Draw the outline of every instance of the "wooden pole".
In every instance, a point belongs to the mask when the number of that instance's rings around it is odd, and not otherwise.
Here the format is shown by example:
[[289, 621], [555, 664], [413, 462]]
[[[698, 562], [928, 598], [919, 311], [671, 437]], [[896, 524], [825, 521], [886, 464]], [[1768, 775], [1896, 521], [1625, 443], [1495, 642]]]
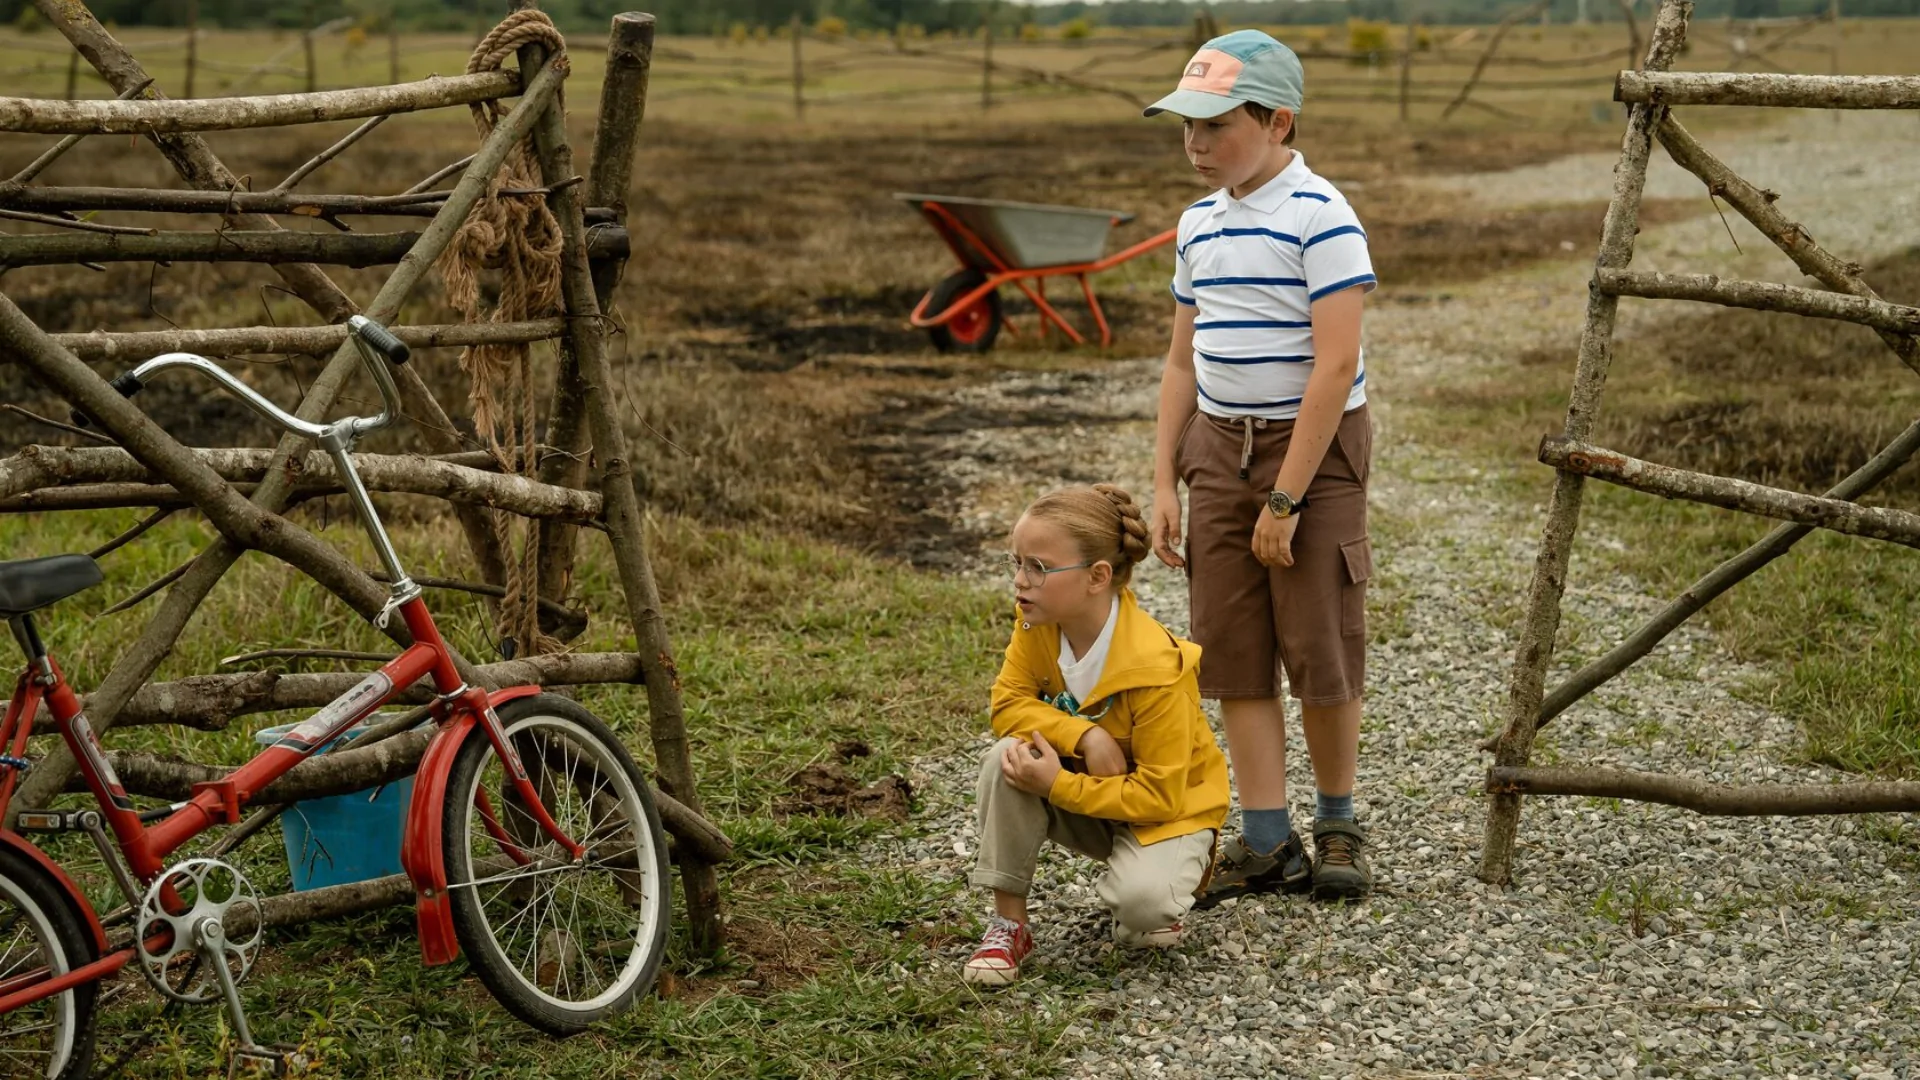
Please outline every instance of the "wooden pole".
[[1712, 105], [1844, 109], [1920, 109], [1920, 76], [1827, 76], [1762, 73], [1622, 72], [1617, 76], [1614, 100], [1638, 104], [1657, 101], [1664, 105]]
[[187, 100], [163, 99], [52, 102], [41, 99], [0, 97], [0, 131], [47, 134], [127, 134], [149, 136], [206, 131], [295, 125], [422, 110], [504, 98], [520, 92], [521, 76], [512, 70], [435, 78], [410, 83], [299, 94]]
[[[1529, 589], [1527, 612], [1521, 630], [1510, 682], [1507, 723], [1496, 751], [1496, 766], [1517, 767], [1528, 763], [1561, 613], [1560, 607], [1583, 491], [1583, 477], [1562, 471], [1557, 476]], [[1603, 225], [1597, 267], [1624, 268], [1632, 258], [1653, 131], [1665, 110], [1641, 104], [1631, 109], [1614, 178], [1614, 190]], [[1610, 362], [1618, 298], [1590, 289], [1577, 368], [1563, 431], [1567, 439], [1585, 440], [1594, 428]], [[1521, 798], [1515, 793], [1490, 793], [1479, 877], [1492, 884], [1510, 883], [1514, 842]], [[1648, 68], [1664, 71], [1678, 53], [1692, 8], [1691, 0], [1664, 0], [1656, 19]]]
[[789, 25], [791, 42], [793, 103], [797, 120], [804, 119], [805, 107], [802, 37], [805, 29], [801, 15], [796, 11], [792, 16]]
[[1713, 816], [1795, 816], [1841, 814], [1894, 813], [1920, 810], [1920, 783], [1887, 781], [1830, 784], [1726, 785], [1666, 774], [1629, 772], [1604, 768], [1493, 768], [1487, 776], [1488, 790], [1514, 794], [1582, 796], [1592, 798], [1619, 798], [1670, 805]]
[[[265, 326], [206, 330], [179, 330], [112, 333], [100, 331], [51, 335], [56, 342], [84, 360], [137, 362], [166, 352], [194, 352], [211, 358], [250, 354], [331, 354], [347, 337], [343, 323], [324, 326], [296, 327]], [[565, 333], [565, 322], [558, 318], [523, 322], [466, 324], [419, 324], [393, 327], [393, 332], [413, 348], [462, 347], [478, 344], [508, 344], [553, 339]]]
[[1862, 506], [1853, 502], [1810, 495], [1746, 481], [1657, 464], [1578, 440], [1548, 435], [1542, 442], [1538, 460], [1566, 473], [1575, 473], [1665, 498], [1685, 500], [1920, 548], [1920, 514], [1898, 509]]
[[1537, 0], [1537, 2], [1511, 12], [1500, 21], [1466, 81], [1441, 114], [1441, 120], [1447, 119], [1462, 105], [1466, 103], [1470, 95], [1503, 39], [1513, 26], [1547, 7], [1551, 0]]
[[1408, 122], [1410, 118], [1411, 72], [1413, 54], [1415, 49], [1418, 21], [1410, 17], [1408, 24], [1399, 67], [1399, 118], [1402, 123]]
[[398, 21], [398, 9], [397, 4], [390, 3], [387, 9], [387, 22], [389, 54], [390, 83], [395, 84], [401, 82], [400, 45], [400, 35]]
[[[0, 266], [18, 267], [96, 262], [147, 261], [293, 263], [360, 267], [393, 264], [407, 257], [423, 233], [329, 233], [284, 231], [160, 232], [149, 234], [45, 233], [0, 235]], [[629, 243], [625, 230], [612, 227], [596, 228], [590, 238], [590, 257], [625, 257]]]
[[990, 0], [983, 10], [983, 54], [981, 96], [982, 111], [989, 111], [992, 107], [992, 84], [993, 16], [996, 3]]
[[[601, 476], [605, 523], [647, 685], [650, 730], [661, 788], [697, 814], [702, 812], [692, 765], [678, 675], [658, 588], [647, 551], [644, 523], [615, 392], [616, 387], [590, 265], [581, 193], [574, 187], [561, 187], [550, 201], [563, 235], [562, 287], [571, 330], [567, 339], [579, 370], [585, 411]], [[717, 871], [707, 862], [691, 855], [681, 866], [692, 948], [703, 954], [715, 954], [724, 944]], [[544, 184], [555, 185], [574, 173], [561, 109], [543, 107], [534, 132]], [[543, 49], [535, 44], [521, 51], [523, 67]]]
[[316, 51], [314, 38], [319, 22], [317, 11], [317, 4], [310, 0], [307, 6], [306, 29], [303, 34], [303, 48], [305, 60], [305, 88], [308, 93], [315, 93], [318, 87], [317, 80]]
[[187, 38], [183, 98], [192, 99], [195, 95], [195, 79], [197, 64], [197, 56], [199, 9], [199, 0], [187, 0], [186, 18], [187, 26]]
[[[1582, 668], [1544, 698], [1537, 723], [1541, 728], [1571, 705], [1648, 654], [1657, 645], [1694, 614], [1738, 583], [1777, 559], [1813, 530], [1813, 525], [1791, 524], [1778, 526], [1760, 540], [1694, 582], [1647, 623], [1604, 656]], [[1920, 449], [1920, 422], [1914, 423], [1867, 463], [1823, 494], [1828, 499], [1853, 500], [1865, 494], [1912, 459]], [[1493, 749], [1492, 741], [1484, 749]]]
[[[1859, 268], [1823, 249], [1804, 226], [1787, 218], [1776, 206], [1777, 195], [1761, 190], [1736, 174], [1701, 145], [1670, 113], [1659, 125], [1657, 135], [1673, 161], [1702, 180], [1709, 192], [1720, 197], [1776, 244], [1800, 270], [1837, 292], [1876, 299], [1877, 293], [1858, 275]], [[1920, 374], [1920, 337], [1877, 331], [1886, 345], [1912, 370]]]
[[1889, 303], [1878, 299], [1762, 281], [1724, 280], [1712, 275], [1678, 274], [1603, 268], [1596, 272], [1594, 286], [1613, 295], [1660, 299], [1678, 299], [1853, 322], [1898, 334], [1920, 334], [1920, 307]]
[[[634, 159], [645, 110], [655, 30], [655, 17], [640, 13], [623, 13], [612, 20], [587, 192], [590, 205], [605, 208], [612, 224], [625, 228]], [[586, 481], [589, 442], [579, 370], [570, 346], [563, 341], [553, 395], [548, 410], [548, 441], [556, 450], [541, 462], [539, 476], [545, 483], [578, 488]], [[577, 530], [559, 522], [540, 524], [538, 578], [541, 595], [557, 601], [567, 596], [573, 576]], [[594, 295], [601, 312], [613, 311], [615, 292], [625, 265], [625, 259], [600, 259], [592, 263]]]

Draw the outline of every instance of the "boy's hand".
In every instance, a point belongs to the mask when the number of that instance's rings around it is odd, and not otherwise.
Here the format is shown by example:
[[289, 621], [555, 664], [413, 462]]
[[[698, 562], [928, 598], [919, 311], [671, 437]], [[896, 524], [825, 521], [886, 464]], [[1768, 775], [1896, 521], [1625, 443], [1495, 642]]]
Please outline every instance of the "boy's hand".
[[1291, 567], [1294, 561], [1291, 552], [1291, 542], [1297, 529], [1299, 519], [1297, 515], [1284, 518], [1277, 517], [1263, 508], [1260, 512], [1253, 536], [1252, 549], [1258, 560], [1265, 566]]
[[1124, 775], [1128, 770], [1124, 753], [1112, 735], [1102, 728], [1093, 725], [1081, 738], [1076, 749], [1085, 763], [1085, 768], [1088, 775], [1103, 777]]
[[1045, 798], [1062, 768], [1058, 754], [1048, 741], [1036, 733], [1028, 736], [1029, 741], [1019, 741], [1009, 746], [1003, 755], [1001, 765], [1003, 776], [1009, 784], [1019, 790]]
[[1154, 553], [1164, 564], [1176, 569], [1184, 568], [1185, 562], [1177, 550], [1181, 540], [1181, 507], [1177, 489], [1157, 490], [1154, 496], [1150, 534]]

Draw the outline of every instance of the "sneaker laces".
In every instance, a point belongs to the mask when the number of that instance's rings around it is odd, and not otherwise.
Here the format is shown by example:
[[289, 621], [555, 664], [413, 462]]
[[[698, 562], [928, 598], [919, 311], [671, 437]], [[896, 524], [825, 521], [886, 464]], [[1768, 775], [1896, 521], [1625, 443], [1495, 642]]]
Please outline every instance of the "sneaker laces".
[[1350, 867], [1354, 865], [1354, 853], [1355, 845], [1352, 837], [1338, 833], [1333, 833], [1318, 841], [1319, 852], [1322, 863]]
[[1011, 954], [1022, 925], [995, 914], [991, 920], [981, 942], [980, 949], [984, 950], [996, 948], [1005, 949]]

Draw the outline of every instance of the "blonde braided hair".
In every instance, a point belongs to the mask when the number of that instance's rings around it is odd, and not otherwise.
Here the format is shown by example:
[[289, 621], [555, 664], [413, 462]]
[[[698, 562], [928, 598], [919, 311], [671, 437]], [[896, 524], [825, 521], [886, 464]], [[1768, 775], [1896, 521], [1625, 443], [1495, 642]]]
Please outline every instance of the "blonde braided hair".
[[1108, 562], [1112, 566], [1115, 584], [1125, 587], [1130, 581], [1133, 568], [1147, 558], [1150, 550], [1148, 526], [1140, 508], [1127, 491], [1113, 484], [1102, 483], [1091, 487], [1066, 489], [1043, 495], [1028, 508], [1026, 516], [1050, 522], [1062, 528], [1073, 541], [1083, 560]]

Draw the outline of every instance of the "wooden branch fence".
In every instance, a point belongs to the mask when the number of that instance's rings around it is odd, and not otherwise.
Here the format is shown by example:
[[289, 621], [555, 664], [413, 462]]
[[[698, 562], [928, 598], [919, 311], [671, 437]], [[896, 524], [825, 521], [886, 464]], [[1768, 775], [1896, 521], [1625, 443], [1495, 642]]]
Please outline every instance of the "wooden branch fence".
[[[1486, 782], [1489, 801], [1480, 877], [1494, 884], [1510, 883], [1522, 795], [1576, 795], [1656, 802], [1716, 815], [1808, 815], [1920, 810], [1920, 783], [1869, 782], [1732, 786], [1597, 767], [1539, 768], [1528, 765], [1536, 733], [1556, 716], [1642, 658], [1706, 604], [1782, 555], [1816, 528], [1920, 547], [1920, 514], [1862, 505], [1856, 501], [1920, 452], [1920, 421], [1828, 492], [1818, 496], [1646, 462], [1590, 443], [1610, 368], [1618, 299], [1623, 296], [1685, 300], [1857, 323], [1872, 328], [1902, 363], [1920, 375], [1920, 308], [1882, 301], [1851, 264], [1818, 246], [1808, 231], [1776, 208], [1777, 196], [1738, 176], [1699, 143], [1671, 111], [1676, 104], [1875, 109], [1920, 108], [1920, 78], [1786, 75], [1771, 73], [1676, 73], [1669, 70], [1688, 34], [1692, 0], [1662, 0], [1643, 67], [1619, 73], [1615, 98], [1630, 105], [1611, 199], [1603, 226], [1563, 431], [1542, 441], [1539, 459], [1557, 470], [1510, 680], [1504, 731], [1481, 747], [1495, 754]], [[1786, 522], [1700, 579], [1627, 639], [1549, 692], [1546, 687], [1585, 482], [1592, 479]], [[1825, 289], [1630, 269], [1651, 148], [1655, 141], [1714, 196], [1731, 206]]]
[[[535, 522], [541, 542], [538, 611], [543, 633], [493, 664], [455, 658], [463, 677], [476, 686], [638, 684], [647, 694], [660, 809], [675, 844], [695, 951], [714, 953], [723, 938], [715, 865], [731, 856], [728, 838], [704, 816], [690, 759], [680, 689], [617, 406], [609, 357], [611, 295], [627, 259], [626, 202], [652, 66], [653, 17], [630, 13], [613, 18], [591, 169], [577, 176], [559, 100], [570, 63], [541, 44], [521, 47], [517, 67], [381, 86], [252, 97], [172, 99], [160, 93], [134, 56], [74, 0], [34, 0], [39, 11], [119, 96], [103, 102], [0, 98], [0, 131], [69, 136], [0, 188], [0, 210], [16, 220], [71, 230], [82, 212], [201, 214], [218, 217], [218, 230], [186, 233], [143, 228], [0, 234], [0, 268], [133, 260], [197, 260], [268, 265], [323, 321], [321, 325], [46, 334], [0, 292], [0, 349], [97, 424], [105, 446], [31, 446], [0, 462], [0, 513], [110, 506], [156, 508], [156, 514], [100, 549], [99, 556], [134, 541], [172, 509], [197, 509], [221, 534], [212, 546], [137, 596], [165, 594], [143, 634], [84, 700], [94, 731], [154, 724], [217, 732], [243, 714], [324, 706], [361, 678], [357, 673], [222, 672], [155, 684], [147, 681], [213, 587], [244, 551], [262, 551], [309, 575], [369, 620], [382, 610], [385, 587], [279, 513], [295, 502], [341, 490], [330, 463], [302, 439], [287, 437], [275, 449], [195, 450], [180, 445], [85, 363], [130, 364], [162, 352], [310, 354], [330, 359], [306, 390], [297, 415], [315, 421], [332, 408], [359, 359], [342, 324], [354, 312], [389, 323], [485, 200], [543, 202], [560, 227], [559, 309], [530, 319], [395, 327], [399, 338], [420, 349], [560, 343], [556, 386], [539, 460], [515, 463], [459, 434], [464, 406], [442, 401], [410, 364], [398, 369], [405, 409], [430, 453], [355, 455], [367, 488], [446, 502], [463, 525], [475, 580], [419, 578], [422, 587], [455, 589], [499, 600], [509, 594], [502, 534], [506, 520]], [[497, 102], [517, 97], [473, 154], [400, 195], [308, 195], [292, 190], [302, 178], [401, 112]], [[347, 749], [303, 763], [275, 785], [270, 802], [343, 793], [410, 774], [426, 745], [413, 720], [382, 725]], [[198, 133], [371, 118], [267, 192], [246, 191]], [[81, 137], [122, 132], [150, 141], [175, 165], [188, 190], [37, 186], [35, 176]], [[605, 537], [620, 578], [634, 649], [617, 653], [545, 653], [587, 625], [568, 597], [580, 529]], [[279, 923], [410, 901], [412, 888], [402, 878], [270, 900], [270, 918]], [[115, 750], [119, 773], [132, 793], [170, 799], [225, 769]], [[279, 215], [327, 219], [366, 214], [426, 218], [419, 232], [289, 233], [274, 220]], [[52, 744], [14, 795], [19, 809], [43, 807], [76, 779], [66, 749]], [[333, 283], [321, 265], [392, 265], [391, 275], [363, 307]], [[539, 185], [487, 189], [515, 149], [530, 145]], [[403, 645], [408, 636], [397, 620], [385, 632]]]
[[[784, 105], [801, 121], [810, 109], [911, 102], [963, 104], [973, 98], [982, 110], [1068, 94], [1113, 98], [1137, 108], [1162, 93], [1184, 55], [1205, 38], [1211, 18], [1198, 14], [1190, 34], [1102, 39], [1083, 43], [1086, 59], [1063, 69], [1028, 62], [1014, 51], [1061, 44], [995, 38], [989, 14], [977, 43], [960, 41], [872, 42], [816, 33], [795, 20], [783, 29], [788, 55], [784, 60], [661, 47], [652, 61], [685, 77], [654, 99], [710, 98]], [[1394, 104], [1403, 120], [1411, 120], [1414, 105], [1439, 105], [1442, 120], [1465, 108], [1510, 118], [1519, 115], [1501, 100], [1551, 89], [1585, 89], [1602, 99], [1613, 75], [1597, 73], [1496, 79], [1491, 72], [1522, 70], [1575, 72], [1621, 61], [1637, 65], [1644, 51], [1645, 34], [1630, 5], [1618, 0], [1625, 41], [1620, 47], [1564, 57], [1534, 56], [1501, 50], [1511, 30], [1541, 13], [1541, 3], [1516, 4], [1491, 28], [1472, 28], [1453, 42], [1421, 46], [1414, 21], [1409, 21], [1401, 45], [1366, 53], [1309, 45], [1294, 50], [1303, 60], [1335, 63], [1367, 74], [1348, 76], [1313, 73], [1311, 95], [1315, 101]], [[1807, 50], [1837, 56], [1838, 22], [1832, 9], [1796, 19], [1731, 21], [1718, 43], [1727, 49], [1727, 71], [1752, 63], [1786, 75], [1782, 53]], [[312, 67], [287, 64], [293, 53], [347, 27], [349, 20], [336, 20], [304, 32], [278, 53], [254, 65], [224, 65], [201, 58], [196, 63], [204, 69], [245, 75], [226, 92], [240, 95], [269, 77], [314, 82]], [[901, 70], [918, 73], [932, 69], [953, 75], [952, 84], [874, 89], [826, 89], [825, 84], [839, 74]], [[158, 41], [148, 51], [186, 49], [189, 64], [186, 80], [192, 86], [195, 45], [202, 33], [196, 26], [183, 39]], [[420, 40], [413, 51], [466, 50], [471, 39]], [[1833, 44], [1799, 40], [1820, 26], [1835, 26]], [[77, 123], [56, 112], [44, 124]], [[1488, 29], [1481, 47], [1467, 52], [1467, 46]], [[1136, 70], [1146, 60], [1159, 66], [1150, 74]], [[390, 36], [390, 51], [397, 57], [397, 39]], [[1763, 24], [1778, 32], [1759, 37]], [[1645, 84], [1628, 80], [1634, 94]], [[27, 41], [11, 47], [43, 48]], [[399, 83], [395, 58], [391, 83]]]

